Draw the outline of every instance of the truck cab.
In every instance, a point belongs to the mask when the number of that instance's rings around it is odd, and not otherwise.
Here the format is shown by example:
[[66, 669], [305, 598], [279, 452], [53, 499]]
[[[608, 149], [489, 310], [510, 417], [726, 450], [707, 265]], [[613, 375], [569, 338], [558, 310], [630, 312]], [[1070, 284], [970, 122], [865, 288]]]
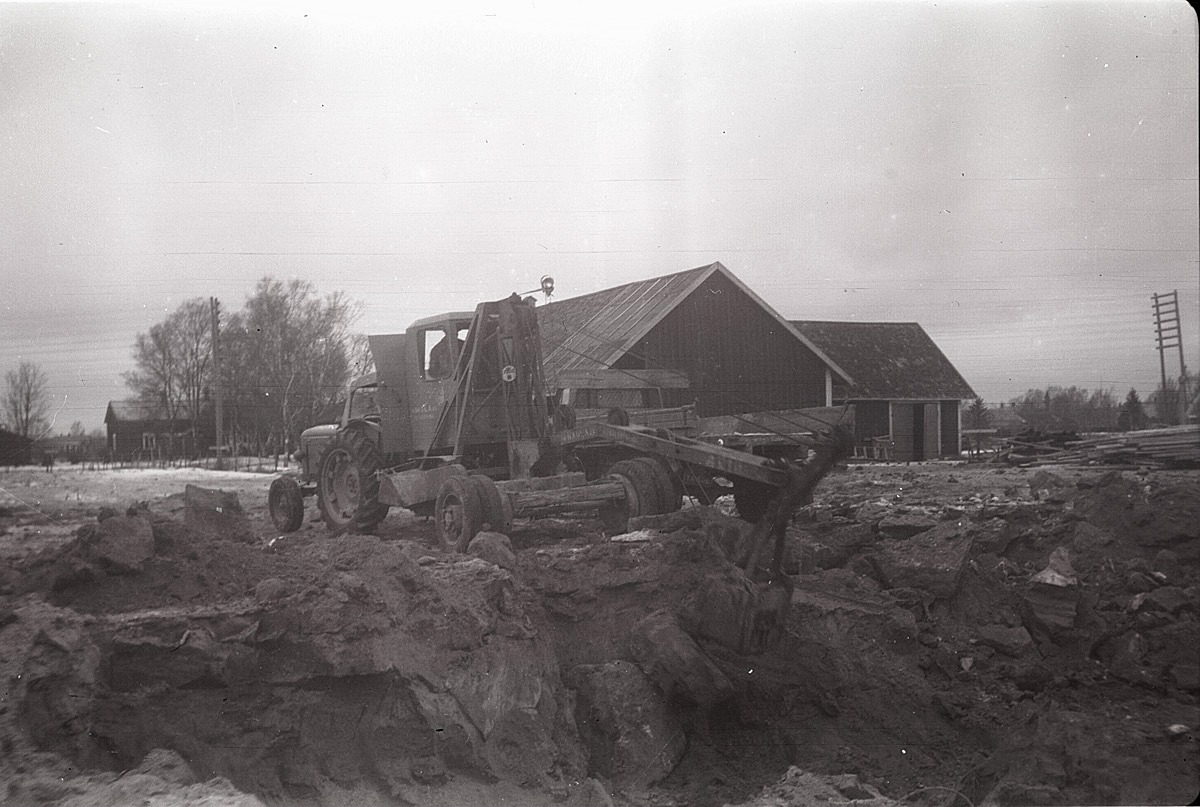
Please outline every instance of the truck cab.
[[425, 452], [429, 447], [443, 409], [456, 384], [457, 371], [474, 312], [451, 312], [417, 320], [402, 334], [373, 335], [368, 337], [377, 371], [357, 378], [349, 385], [341, 416], [337, 422], [310, 427], [301, 434], [299, 448], [292, 457], [301, 463], [300, 480], [305, 485], [315, 482], [324, 451], [336, 435], [350, 429], [361, 431], [377, 448], [387, 464], [400, 463]]

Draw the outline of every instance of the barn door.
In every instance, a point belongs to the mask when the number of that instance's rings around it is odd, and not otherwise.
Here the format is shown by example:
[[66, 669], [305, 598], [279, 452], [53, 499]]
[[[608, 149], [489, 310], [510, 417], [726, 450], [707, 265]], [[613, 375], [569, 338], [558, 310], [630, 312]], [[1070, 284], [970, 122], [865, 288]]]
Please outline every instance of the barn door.
[[924, 459], [935, 459], [941, 456], [940, 437], [941, 433], [940, 424], [940, 407], [935, 403], [917, 405], [924, 409]]
[[902, 403], [892, 402], [891, 429], [894, 446], [894, 460], [905, 462], [916, 459], [914, 449], [914, 405], [910, 403]]

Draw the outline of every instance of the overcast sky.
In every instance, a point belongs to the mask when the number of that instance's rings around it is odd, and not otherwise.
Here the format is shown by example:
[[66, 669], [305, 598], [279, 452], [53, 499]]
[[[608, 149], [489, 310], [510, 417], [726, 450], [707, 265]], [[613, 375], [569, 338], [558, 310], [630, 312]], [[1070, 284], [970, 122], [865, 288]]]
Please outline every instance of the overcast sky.
[[633, 4], [551, 11], [548, 3], [478, 3], [426, 18], [302, 9], [248, 12], [208, 7], [0, 4], [0, 373], [31, 359], [49, 376], [59, 432], [77, 420], [99, 428], [108, 399], [124, 398], [133, 340], [189, 298], [214, 296], [237, 310], [262, 275], [311, 280], [322, 293], [343, 290], [365, 304], [358, 331], [398, 332], [417, 318], [536, 288], [541, 274], [555, 276], [558, 299], [720, 260], [786, 318], [920, 321], [977, 392], [993, 403], [1051, 384], [1152, 392], [1160, 375], [1150, 295], [1179, 289], [1189, 368], [1200, 367], [1200, 222], [1197, 175], [1197, 20], [1185, 2], [1049, 2]]

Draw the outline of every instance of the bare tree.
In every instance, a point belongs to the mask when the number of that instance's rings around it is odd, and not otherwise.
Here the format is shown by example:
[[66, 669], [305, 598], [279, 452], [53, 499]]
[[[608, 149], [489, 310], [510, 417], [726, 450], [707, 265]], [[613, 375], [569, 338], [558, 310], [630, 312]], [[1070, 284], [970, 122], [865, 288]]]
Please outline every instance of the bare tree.
[[355, 378], [376, 371], [374, 360], [370, 348], [368, 335], [360, 333], [350, 334], [347, 347], [348, 356], [351, 372]]
[[6, 373], [7, 388], [3, 403], [5, 415], [14, 431], [23, 437], [36, 439], [48, 426], [47, 416], [50, 402], [47, 379], [39, 367], [32, 362], [24, 361], [13, 371]]
[[309, 425], [340, 395], [350, 375], [350, 326], [357, 317], [361, 306], [339, 292], [320, 298], [312, 284], [296, 279], [286, 282], [268, 277], [261, 280], [242, 311], [232, 316], [222, 335], [222, 379], [225, 389], [233, 392], [227, 398], [236, 429], [243, 434], [253, 432], [256, 442], [268, 441], [287, 451], [301, 430]]
[[158, 409], [166, 420], [190, 419], [194, 445], [198, 423], [211, 380], [211, 318], [208, 301], [203, 298], [194, 298], [183, 303], [163, 321], [153, 326], [147, 334], [138, 334], [134, 346], [135, 370], [125, 373], [125, 382], [141, 401]]

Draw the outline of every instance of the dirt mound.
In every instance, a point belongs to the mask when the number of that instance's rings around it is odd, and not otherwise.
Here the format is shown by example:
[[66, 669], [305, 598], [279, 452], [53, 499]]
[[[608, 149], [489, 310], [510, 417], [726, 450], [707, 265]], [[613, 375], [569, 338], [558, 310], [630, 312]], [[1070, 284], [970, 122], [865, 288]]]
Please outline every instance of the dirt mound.
[[1032, 471], [932, 466], [866, 468], [832, 475], [788, 533], [793, 606], [778, 643], [762, 652], [734, 652], [729, 641], [745, 635], [735, 613], [755, 596], [743, 573], [726, 560], [746, 529], [725, 503], [637, 521], [630, 534], [605, 538], [597, 522], [545, 519], [478, 540], [477, 557], [444, 555], [428, 522], [400, 512], [372, 536], [331, 536], [310, 524], [281, 538], [265, 518], [260, 497], [231, 519], [187, 519], [185, 497], [152, 499], [129, 516], [123, 503], [97, 523], [97, 497], [77, 519], [43, 523], [0, 516], [0, 676], [12, 684], [0, 717], [0, 800], [54, 804], [406, 804], [500, 804], [641, 807], [832, 803], [953, 805], [1187, 802], [1197, 791], [1195, 731], [1200, 724], [1200, 489], [1196, 472]]
[[248, 546], [159, 521], [155, 534], [160, 553], [140, 571], [101, 569], [63, 584], [59, 571], [77, 556], [78, 545], [70, 543], [57, 560], [34, 559], [57, 604], [31, 593], [13, 603], [13, 619], [4, 629], [6, 679], [19, 681], [11, 733], [30, 752], [53, 750], [84, 768], [132, 769], [156, 747], [181, 753], [200, 780], [223, 776], [241, 790], [268, 798], [325, 803], [368, 782], [388, 798], [417, 802], [458, 779], [562, 790], [582, 777], [584, 759], [572, 717], [572, 698], [560, 679], [553, 651], [535, 629], [508, 572], [474, 557], [413, 558], [412, 546], [361, 536], [276, 546]]
[[806, 807], [810, 805], [828, 803], [853, 807], [894, 807], [897, 802], [884, 796], [875, 788], [861, 782], [854, 774], [834, 775], [813, 774], [793, 765], [778, 782], [768, 786], [755, 798], [729, 807]]

